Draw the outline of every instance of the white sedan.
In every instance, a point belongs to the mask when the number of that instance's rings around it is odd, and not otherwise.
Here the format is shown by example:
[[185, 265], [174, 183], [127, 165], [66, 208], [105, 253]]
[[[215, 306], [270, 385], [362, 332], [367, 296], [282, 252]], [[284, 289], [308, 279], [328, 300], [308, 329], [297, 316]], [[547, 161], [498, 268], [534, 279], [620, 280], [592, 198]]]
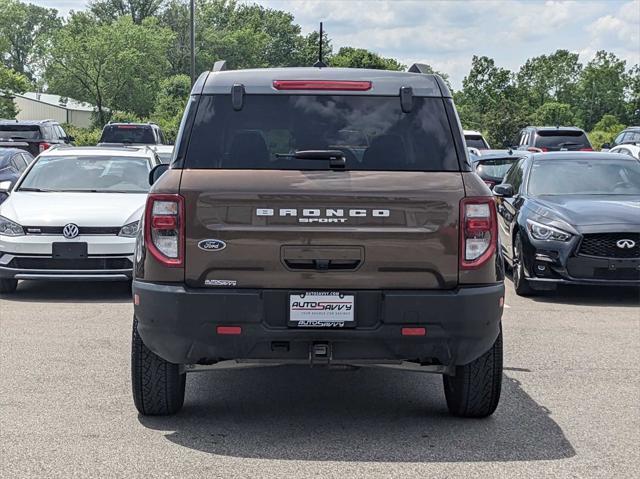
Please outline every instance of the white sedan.
[[127, 280], [131, 278], [136, 237], [149, 186], [148, 179], [150, 170], [160, 163], [154, 151], [146, 147], [104, 148], [59, 147], [45, 151], [30, 166], [18, 181], [5, 202], [0, 205], [0, 292], [8, 293], [16, 290], [18, 280], [42, 279], [49, 280]]
[[625, 144], [623, 143], [612, 148], [607, 152], [614, 153], [619, 153], [626, 154], [640, 160], [640, 146], [637, 144]]

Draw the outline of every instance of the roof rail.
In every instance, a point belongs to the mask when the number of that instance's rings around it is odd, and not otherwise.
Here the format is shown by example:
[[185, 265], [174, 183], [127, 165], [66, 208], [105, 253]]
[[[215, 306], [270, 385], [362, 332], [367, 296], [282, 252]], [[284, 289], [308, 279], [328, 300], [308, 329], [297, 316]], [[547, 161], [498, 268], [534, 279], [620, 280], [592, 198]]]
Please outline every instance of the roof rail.
[[228, 70], [226, 61], [224, 60], [219, 60], [214, 63], [214, 65], [212, 71], [215, 72], [224, 71]]
[[428, 74], [432, 73], [432, 69], [427, 65], [426, 64], [414, 63], [408, 70], [408, 72], [415, 73]]

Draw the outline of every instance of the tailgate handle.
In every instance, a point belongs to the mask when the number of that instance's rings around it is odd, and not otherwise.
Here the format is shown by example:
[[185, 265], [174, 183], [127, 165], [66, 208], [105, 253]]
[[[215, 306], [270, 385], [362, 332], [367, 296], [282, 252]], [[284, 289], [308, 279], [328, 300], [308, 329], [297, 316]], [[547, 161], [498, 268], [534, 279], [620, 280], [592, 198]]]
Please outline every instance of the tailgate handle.
[[357, 259], [352, 260], [332, 259], [284, 259], [284, 262], [289, 269], [295, 270], [318, 271], [348, 271], [357, 269], [360, 266], [361, 260]]

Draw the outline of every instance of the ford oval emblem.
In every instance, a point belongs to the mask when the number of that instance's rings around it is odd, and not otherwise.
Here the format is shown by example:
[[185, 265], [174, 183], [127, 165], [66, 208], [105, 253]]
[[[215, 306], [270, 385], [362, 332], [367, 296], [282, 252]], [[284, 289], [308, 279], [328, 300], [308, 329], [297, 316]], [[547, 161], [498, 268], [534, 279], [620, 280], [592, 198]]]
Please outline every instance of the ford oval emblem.
[[227, 245], [224, 241], [215, 239], [206, 239], [199, 242], [198, 245], [199, 248], [205, 251], [220, 251], [226, 248]]

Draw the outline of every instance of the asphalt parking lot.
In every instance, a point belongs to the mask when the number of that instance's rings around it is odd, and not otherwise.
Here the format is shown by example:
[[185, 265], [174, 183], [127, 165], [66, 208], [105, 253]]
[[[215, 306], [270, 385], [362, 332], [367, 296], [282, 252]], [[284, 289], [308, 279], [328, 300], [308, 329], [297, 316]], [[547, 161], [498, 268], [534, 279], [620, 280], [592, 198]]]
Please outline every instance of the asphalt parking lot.
[[495, 415], [487, 420], [465, 420], [448, 417], [439, 376], [383, 370], [332, 371], [293, 367], [195, 373], [188, 378], [185, 408], [173, 418], [143, 418], [138, 415], [130, 398], [129, 357], [132, 309], [125, 284], [22, 283], [14, 296], [0, 298], [0, 476], [4, 477], [341, 477], [635, 477], [640, 460], [640, 313], [638, 292], [578, 287], [536, 299], [517, 298], [508, 282], [504, 323], [505, 371], [502, 400]]

